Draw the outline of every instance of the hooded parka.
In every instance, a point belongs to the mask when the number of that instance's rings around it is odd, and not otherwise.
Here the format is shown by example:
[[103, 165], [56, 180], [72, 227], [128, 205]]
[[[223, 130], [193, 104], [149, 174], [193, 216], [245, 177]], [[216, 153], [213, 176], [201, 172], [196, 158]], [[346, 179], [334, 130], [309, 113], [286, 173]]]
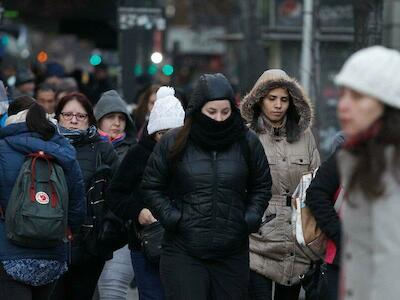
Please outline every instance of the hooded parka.
[[[320, 163], [320, 158], [313, 135], [310, 129], [312, 123], [313, 113], [310, 102], [299, 84], [282, 70], [268, 70], [259, 78], [250, 92], [241, 102], [241, 114], [257, 134], [264, 148], [269, 164], [273, 183], [272, 190], [272, 197], [263, 217], [261, 226], [258, 232], [250, 236], [250, 269], [280, 284], [290, 286], [296, 284], [300, 281], [300, 276], [308, 271], [310, 261], [296, 244], [293, 234], [293, 226], [291, 222], [292, 209], [291, 204], [291, 197], [303, 173], [317, 168]], [[291, 100], [290, 105], [293, 105], [297, 116], [287, 114], [282, 128], [274, 128], [261, 111], [260, 105], [267, 93], [276, 88], [283, 88], [287, 90]], [[290, 143], [287, 139], [289, 134], [292, 138]], [[286, 125], [289, 121], [291, 126]]]

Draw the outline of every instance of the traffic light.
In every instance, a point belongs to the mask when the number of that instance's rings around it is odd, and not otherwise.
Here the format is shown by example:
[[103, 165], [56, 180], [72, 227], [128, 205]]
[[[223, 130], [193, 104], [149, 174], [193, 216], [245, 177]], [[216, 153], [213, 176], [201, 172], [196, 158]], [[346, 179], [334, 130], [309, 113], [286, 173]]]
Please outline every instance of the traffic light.
[[48, 59], [48, 55], [46, 51], [41, 51], [37, 54], [37, 58], [38, 62], [43, 63], [45, 63]]
[[134, 68], [134, 74], [135, 76], [139, 76], [142, 75], [143, 71], [143, 69], [141, 65], [140, 64], [136, 64]]
[[7, 46], [9, 43], [9, 37], [7, 35], [3, 35], [1, 38], [1, 42], [3, 46]]
[[94, 54], [90, 57], [89, 61], [92, 66], [96, 66], [100, 64], [102, 61], [102, 57], [98, 54]]
[[153, 64], [151, 64], [148, 68], [148, 74], [153, 75], [155, 75], [157, 73], [158, 69], [157, 65]]
[[167, 76], [171, 76], [173, 74], [174, 70], [173, 66], [169, 64], [167, 64], [163, 66], [162, 69], [162, 73]]

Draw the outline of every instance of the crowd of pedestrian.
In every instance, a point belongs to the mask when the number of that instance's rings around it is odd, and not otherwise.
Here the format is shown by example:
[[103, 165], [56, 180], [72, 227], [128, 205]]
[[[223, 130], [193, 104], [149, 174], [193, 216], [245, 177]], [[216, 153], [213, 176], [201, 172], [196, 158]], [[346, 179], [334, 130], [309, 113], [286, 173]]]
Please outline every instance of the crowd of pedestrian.
[[[341, 92], [338, 104], [338, 118], [342, 130], [335, 139], [330, 156], [322, 163], [312, 130], [314, 115], [312, 103], [298, 81], [279, 69], [266, 70], [238, 105], [232, 86], [224, 74], [203, 74], [197, 80], [189, 98], [176, 88], [152, 84], [142, 91], [134, 111], [129, 111], [126, 102], [108, 81], [104, 64], [96, 70], [97, 81], [89, 87], [65, 75], [61, 65], [51, 65], [41, 81], [28, 69], [18, 71], [13, 85], [0, 83], [0, 299], [33, 300], [51, 299], [58, 300], [127, 299], [128, 286], [136, 284], [140, 300], [268, 300], [298, 300], [302, 286], [307, 300], [366, 299], [396, 299], [400, 292], [396, 274], [400, 264], [400, 235], [398, 229], [400, 170], [400, 92], [397, 71], [400, 67], [400, 52], [380, 46], [375, 46], [353, 53], [334, 80]], [[315, 225], [323, 238], [322, 256], [310, 256], [298, 239], [299, 228], [295, 196], [305, 174], [313, 174], [301, 209], [308, 209]]]

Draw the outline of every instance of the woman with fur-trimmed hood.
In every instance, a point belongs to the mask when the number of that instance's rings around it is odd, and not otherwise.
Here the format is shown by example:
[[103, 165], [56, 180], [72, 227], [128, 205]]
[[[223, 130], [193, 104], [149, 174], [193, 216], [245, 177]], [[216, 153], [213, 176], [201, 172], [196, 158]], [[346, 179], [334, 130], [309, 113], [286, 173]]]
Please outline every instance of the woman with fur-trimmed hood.
[[313, 135], [310, 129], [313, 117], [313, 112], [310, 101], [297, 81], [289, 77], [284, 71], [277, 69], [272, 69], [263, 73], [257, 81], [249, 94], [244, 97], [241, 104], [241, 114], [257, 134], [264, 148], [268, 160], [273, 181], [272, 192], [272, 197], [263, 218], [260, 230], [250, 236], [250, 265], [251, 271], [249, 288], [251, 299], [272, 299], [272, 282], [276, 282], [274, 299], [298, 299], [300, 288], [300, 276], [306, 273], [309, 267], [310, 261], [296, 244], [293, 235], [291, 220], [291, 197], [303, 173], [317, 168], [320, 163], [320, 158]]

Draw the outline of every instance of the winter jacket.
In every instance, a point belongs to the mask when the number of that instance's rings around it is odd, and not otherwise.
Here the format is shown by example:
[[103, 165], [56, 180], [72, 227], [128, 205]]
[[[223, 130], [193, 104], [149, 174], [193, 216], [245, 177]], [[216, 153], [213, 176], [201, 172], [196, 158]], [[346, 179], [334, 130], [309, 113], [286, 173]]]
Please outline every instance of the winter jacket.
[[[147, 136], [130, 148], [128, 152], [122, 161], [117, 171], [110, 184], [108, 191], [108, 202], [111, 209], [117, 216], [125, 220], [134, 222], [134, 227], [135, 229], [139, 228], [138, 217], [142, 209], [146, 207], [143, 198], [143, 192], [140, 186], [142, 181], [142, 177], [149, 158], [156, 143], [152, 137]], [[136, 230], [132, 230], [131, 234], [129, 234], [129, 247], [132, 249], [139, 249]]]
[[127, 109], [127, 105], [115, 90], [110, 90], [102, 94], [94, 109], [94, 113], [97, 121], [99, 122], [101, 118], [108, 114], [113, 113], [123, 113], [126, 118], [126, 126], [125, 133], [126, 131], [126, 136], [123, 141], [119, 142], [115, 147], [115, 149], [121, 161], [127, 152], [130, 146], [136, 143], [136, 138], [135, 140], [136, 133], [135, 126], [133, 122], [132, 118]]
[[[327, 253], [326, 257], [334, 257], [333, 263], [338, 266], [339, 262], [340, 254], [341, 228], [341, 224], [337, 213], [334, 208], [335, 195], [337, 197], [340, 186], [340, 179], [336, 159], [337, 152], [336, 152], [328, 158], [319, 168], [307, 191], [306, 204], [309, 208], [314, 216], [318, 226], [336, 246], [336, 253]], [[328, 246], [327, 252], [334, 250]]]
[[[90, 135], [86, 134], [78, 141], [73, 142], [73, 146], [75, 147], [77, 155], [77, 159], [81, 168], [85, 184], [86, 193], [91, 186], [92, 179], [98, 167], [103, 164], [111, 167], [111, 173], [114, 173], [118, 165], [118, 156], [110, 143], [101, 140], [96, 131], [94, 131], [94, 134]], [[83, 247], [84, 243], [82, 239], [82, 230], [73, 232], [74, 236], [72, 243], [72, 263], [74, 264], [81, 261], [83, 256], [86, 252]], [[107, 259], [112, 257], [112, 253], [102, 253], [101, 256]], [[88, 209], [86, 220], [90, 220], [91, 210]], [[87, 207], [91, 207], [86, 203]]]
[[110, 143], [102, 141], [97, 134], [90, 136], [86, 136], [81, 140], [72, 144], [76, 150], [76, 154], [83, 176], [85, 184], [86, 190], [88, 189], [92, 179], [93, 175], [94, 175], [99, 164], [105, 164], [111, 167], [111, 168], [114, 173], [118, 166], [118, 157], [115, 151]]
[[[241, 104], [242, 115], [249, 123], [252, 129], [256, 131], [262, 144], [269, 163], [273, 183], [272, 190], [272, 197], [263, 218], [262, 225], [258, 233], [250, 235], [250, 269], [280, 284], [290, 286], [299, 282], [300, 276], [308, 271], [310, 261], [296, 244], [293, 234], [293, 227], [291, 223], [291, 197], [303, 173], [314, 169], [320, 165], [320, 158], [313, 135], [310, 130], [313, 112], [309, 101], [298, 83], [281, 70], [276, 73], [272, 72], [264, 73], [258, 80], [252, 90], [243, 100]], [[278, 87], [286, 88], [292, 100], [299, 118], [293, 127], [295, 142], [288, 143], [285, 127], [278, 129], [273, 128], [261, 115], [258, 103], [267, 95], [268, 91]]]
[[[356, 187], [346, 190], [345, 199], [343, 206], [342, 229], [342, 283], [341, 290], [345, 293], [341, 299], [349, 300], [354, 299], [372, 300], [379, 299], [398, 299], [400, 294], [400, 287], [398, 277], [398, 272], [400, 268], [400, 221], [399, 217], [400, 207], [399, 195], [400, 191], [399, 179], [388, 170], [393, 166], [392, 162], [397, 159], [391, 146], [387, 146], [385, 154], [386, 158], [386, 171], [382, 174], [385, 190], [382, 196], [372, 199], [362, 190]], [[357, 161], [357, 156], [343, 149], [339, 154], [338, 159], [339, 169], [343, 186], [348, 187], [351, 174]]]
[[247, 163], [239, 140], [225, 150], [217, 151], [206, 151], [195, 144], [189, 139], [181, 159], [174, 165], [168, 160], [167, 156], [173, 145], [179, 129], [175, 129], [165, 135], [156, 146], [145, 170], [142, 183], [146, 203], [154, 215], [162, 224], [166, 230], [164, 238], [164, 244], [177, 246], [193, 256], [203, 259], [228, 256], [248, 249], [248, 234], [257, 230], [263, 213], [270, 198], [271, 181], [268, 164], [262, 146], [253, 131], [247, 131], [245, 138], [249, 148], [250, 156]]
[[[25, 122], [6, 126], [0, 130], [0, 176], [2, 179], [0, 182], [0, 206], [7, 212], [7, 203], [20, 170], [27, 154], [41, 150], [55, 158], [64, 171], [69, 191], [68, 224], [73, 228], [77, 228], [83, 223], [86, 212], [84, 185], [81, 171], [77, 162], [75, 151], [68, 141], [56, 133], [49, 141], [44, 141], [38, 133], [29, 132]], [[6, 237], [4, 220], [0, 218], [0, 260], [19, 259], [31, 258], [40, 259], [54, 259], [62, 261], [66, 261], [66, 243], [57, 247], [42, 249], [32, 249], [20, 247], [11, 243]]]

